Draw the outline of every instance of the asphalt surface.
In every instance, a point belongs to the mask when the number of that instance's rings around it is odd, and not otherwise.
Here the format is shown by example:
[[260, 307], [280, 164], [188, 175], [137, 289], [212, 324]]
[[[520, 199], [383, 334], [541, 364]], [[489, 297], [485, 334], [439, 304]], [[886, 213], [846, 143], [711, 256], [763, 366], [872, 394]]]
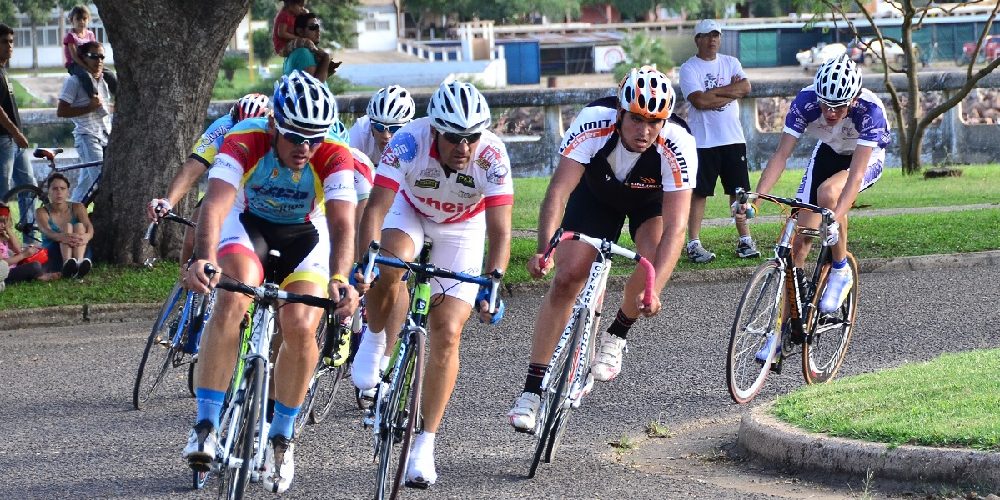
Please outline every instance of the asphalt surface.
[[[541, 292], [520, 292], [509, 300], [508, 317], [495, 328], [470, 323], [465, 333], [460, 378], [437, 442], [439, 482], [427, 491], [405, 490], [404, 498], [803, 498], [842, 498], [870, 491], [886, 498], [924, 492], [920, 485], [889, 485], [878, 478], [812, 478], [787, 471], [768, 471], [740, 460], [733, 449], [741, 409], [730, 401], [724, 383], [725, 355], [731, 322], [743, 282], [670, 284], [664, 292], [664, 312], [633, 327], [622, 376], [595, 389], [574, 414], [556, 462], [542, 465], [535, 480], [524, 479], [534, 439], [511, 431], [504, 418], [523, 381], [531, 328]], [[130, 389], [149, 325], [140, 322], [0, 331], [0, 426], [6, 439], [0, 446], [0, 498], [154, 497], [205, 498], [216, 491], [191, 492], [189, 471], [180, 457], [195, 406], [178, 378], [149, 410], [132, 411]], [[841, 374], [850, 375], [930, 359], [941, 353], [1000, 347], [997, 333], [1000, 271], [995, 266], [862, 274], [859, 325]], [[351, 397], [343, 392], [328, 421], [307, 429], [298, 440], [296, 477], [288, 498], [370, 498], [374, 477], [369, 431], [363, 430]], [[766, 402], [803, 384], [796, 370], [788, 370], [771, 379], [757, 401]], [[646, 425], [657, 420], [669, 426], [672, 436], [662, 439], [645, 438]], [[251, 485], [251, 497], [268, 496], [258, 485]], [[635, 444], [630, 450], [611, 447], [626, 441]], [[609, 311], [620, 299], [609, 296]]]

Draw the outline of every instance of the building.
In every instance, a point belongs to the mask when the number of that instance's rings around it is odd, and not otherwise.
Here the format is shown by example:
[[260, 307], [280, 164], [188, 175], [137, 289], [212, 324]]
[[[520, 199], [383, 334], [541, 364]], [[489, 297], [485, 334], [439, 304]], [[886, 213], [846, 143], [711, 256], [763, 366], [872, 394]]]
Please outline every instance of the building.
[[359, 50], [372, 52], [381, 51], [393, 51], [397, 49], [399, 18], [399, 9], [394, 0], [361, 0], [358, 10], [361, 18], [357, 23], [357, 46]]

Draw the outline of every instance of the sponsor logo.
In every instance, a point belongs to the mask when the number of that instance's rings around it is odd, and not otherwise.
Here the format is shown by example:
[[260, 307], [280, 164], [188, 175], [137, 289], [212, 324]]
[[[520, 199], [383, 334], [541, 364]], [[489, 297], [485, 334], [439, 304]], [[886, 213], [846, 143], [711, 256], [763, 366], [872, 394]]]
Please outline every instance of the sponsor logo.
[[411, 162], [416, 156], [418, 151], [418, 147], [415, 137], [409, 132], [396, 133], [383, 153], [380, 162], [395, 168], [399, 168], [401, 161]]
[[481, 151], [476, 161], [477, 165], [484, 169], [488, 169], [492, 165], [501, 163], [503, 159], [503, 154], [499, 149], [491, 145], [487, 145]]
[[439, 178], [443, 171], [439, 168], [434, 167], [430, 167], [422, 170], [419, 174], [422, 177]]
[[425, 178], [423, 179], [419, 179], [414, 183], [415, 187], [419, 188], [432, 189], [437, 189], [439, 186], [439, 181], [435, 179], [429, 179]]
[[626, 186], [633, 189], [660, 189], [663, 187], [661, 181], [655, 178], [647, 177], [640, 177], [639, 179], [629, 182], [625, 183]]
[[504, 165], [495, 165], [487, 171], [487, 180], [492, 183], [498, 185], [503, 185], [506, 181], [506, 179], [509, 173], [509, 168]]
[[473, 198], [480, 195], [480, 193], [474, 192], [458, 191], [454, 193], [454, 194], [460, 198], [467, 199]]
[[456, 182], [461, 185], [472, 188], [476, 187], [473, 177], [469, 175], [459, 173], [456, 178]]
[[476, 208], [479, 203], [463, 203], [443, 202], [428, 196], [426, 197], [416, 196], [416, 199], [433, 209], [447, 213], [461, 213]]
[[560, 153], [563, 153], [565, 149], [571, 149], [591, 138], [598, 137], [605, 135], [604, 130], [613, 126], [613, 119], [603, 119], [584, 123], [571, 133], [565, 140], [565, 146], [560, 148]]
[[277, 168], [273, 168], [271, 173], [269, 176], [270, 179], [276, 179], [279, 177], [280, 173], [278, 169]]
[[264, 186], [258, 185], [256, 186], [250, 186], [250, 189], [256, 197], [272, 198], [301, 200], [310, 197], [311, 193], [294, 189], [277, 186]]

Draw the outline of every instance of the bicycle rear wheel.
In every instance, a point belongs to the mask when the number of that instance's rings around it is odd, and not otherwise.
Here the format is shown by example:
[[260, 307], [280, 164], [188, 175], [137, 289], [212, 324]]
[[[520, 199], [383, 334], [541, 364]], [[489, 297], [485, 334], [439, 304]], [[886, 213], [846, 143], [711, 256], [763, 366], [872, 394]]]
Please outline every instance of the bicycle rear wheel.
[[378, 467], [376, 475], [376, 483], [375, 500], [396, 499], [402, 484], [410, 449], [410, 445], [419, 416], [422, 382], [424, 339], [420, 331], [414, 329], [403, 333], [409, 337], [406, 351], [394, 371], [388, 393], [384, 398], [378, 397], [378, 404], [383, 405], [382, 417], [379, 422], [377, 445]]
[[853, 284], [847, 297], [838, 310], [831, 314], [823, 314], [818, 311], [819, 303], [828, 282], [829, 272], [829, 263], [824, 264], [816, 294], [813, 300], [811, 317], [809, 321], [810, 328], [802, 347], [802, 367], [804, 378], [808, 384], [823, 383], [832, 379], [840, 368], [846, 355], [852, 334], [857, 312], [858, 292], [858, 272], [857, 263], [852, 254], [848, 254], [848, 264], [853, 276]]
[[[25, 236], [23, 240], [26, 244], [31, 240], [38, 240], [38, 231], [35, 216], [36, 210], [50, 201], [38, 186], [25, 184], [13, 188], [3, 195], [3, 200], [9, 207], [18, 209], [18, 218], [10, 218], [15, 224], [15, 228]], [[28, 226], [23, 226], [22, 222]]]
[[138, 367], [136, 378], [133, 387], [133, 406], [138, 411], [147, 402], [161, 382], [177, 356], [183, 355], [181, 351], [182, 343], [173, 341], [178, 328], [184, 328], [180, 321], [185, 303], [185, 291], [178, 280], [160, 311], [150, 333]]
[[320, 367], [318, 368], [315, 388], [314, 403], [310, 412], [310, 422], [315, 424], [323, 421], [329, 413], [343, 380], [348, 373], [349, 365], [345, 360], [338, 365], [339, 352], [342, 348], [343, 343], [350, 343], [352, 339], [352, 334], [349, 328], [338, 324], [330, 333], [333, 333], [327, 341], [333, 343], [330, 347], [331, 364], [327, 364], [323, 359], [319, 360]]
[[233, 404], [241, 405], [235, 419], [228, 424], [237, 426], [232, 433], [233, 439], [227, 463], [222, 463], [223, 471], [219, 487], [219, 495], [229, 499], [238, 500], [243, 498], [251, 476], [256, 449], [255, 445], [258, 422], [261, 415], [262, 397], [264, 388], [265, 364], [263, 359], [258, 358], [249, 362], [243, 379], [245, 383], [239, 392], [243, 393]]
[[767, 344], [769, 336], [775, 336], [779, 334], [784, 286], [783, 274], [778, 261], [772, 259], [762, 264], [756, 269], [746, 287], [739, 304], [732, 328], [727, 357], [726, 376], [727, 386], [732, 399], [739, 404], [745, 404], [751, 401], [763, 387], [776, 353], [776, 341], [767, 353], [765, 362], [758, 361], [757, 356]]

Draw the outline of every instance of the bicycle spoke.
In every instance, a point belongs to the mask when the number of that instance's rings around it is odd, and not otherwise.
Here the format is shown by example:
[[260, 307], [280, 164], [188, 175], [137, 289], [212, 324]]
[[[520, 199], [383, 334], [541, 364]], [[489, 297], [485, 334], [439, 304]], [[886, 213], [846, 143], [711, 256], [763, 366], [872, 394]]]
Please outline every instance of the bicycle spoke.
[[[732, 328], [727, 361], [727, 385], [731, 396], [735, 402], [742, 404], [751, 401], [762, 388], [771, 367], [771, 363], [776, 355], [774, 347], [768, 352], [763, 352], [770, 336], [777, 335], [777, 328], [780, 323], [781, 299], [783, 289], [782, 274], [777, 261], [772, 260], [760, 265], [748, 283], [741, 300]], [[757, 359], [758, 353], [762, 353], [765, 357], [764, 363]]]

